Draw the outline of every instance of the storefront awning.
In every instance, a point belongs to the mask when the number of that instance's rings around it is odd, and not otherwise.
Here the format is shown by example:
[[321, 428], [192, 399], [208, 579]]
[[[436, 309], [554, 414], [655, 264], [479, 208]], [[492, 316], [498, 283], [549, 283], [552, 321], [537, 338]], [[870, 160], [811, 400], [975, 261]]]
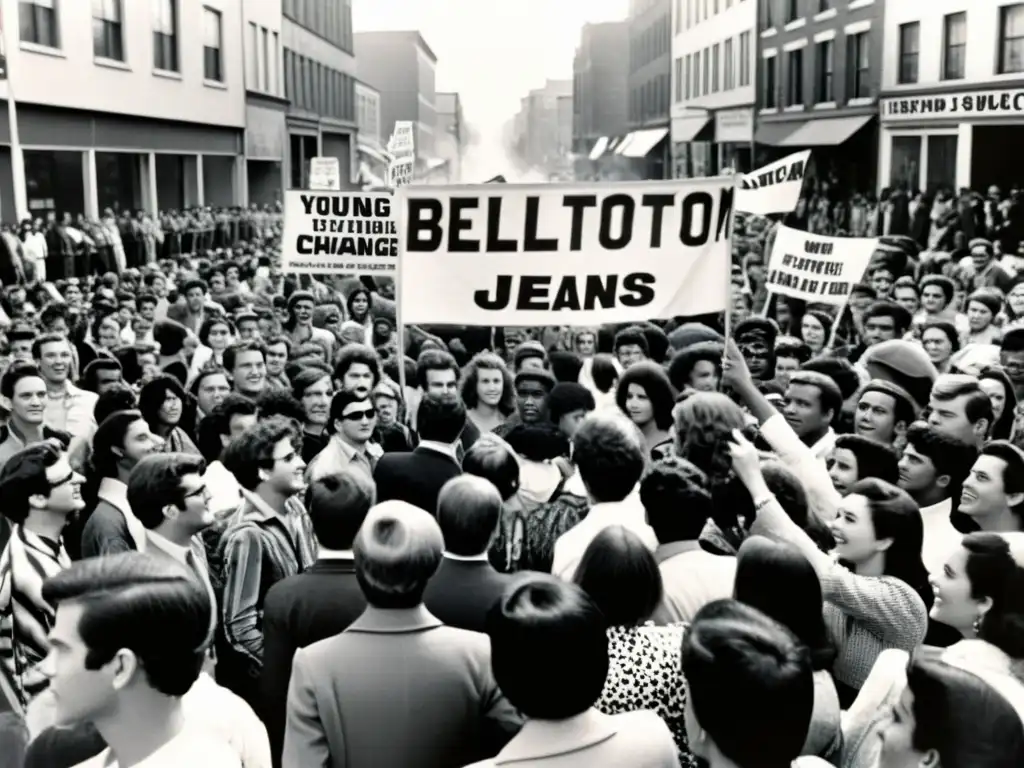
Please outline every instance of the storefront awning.
[[686, 143], [694, 141], [698, 134], [707, 126], [711, 119], [710, 114], [702, 114], [694, 116], [672, 118], [671, 125], [671, 136], [673, 143]]
[[821, 119], [812, 120], [803, 124], [781, 141], [775, 146], [794, 147], [835, 146], [843, 144], [858, 131], [873, 119], [874, 115], [860, 115], [862, 116]]
[[763, 123], [757, 126], [755, 132], [755, 143], [771, 146], [778, 146], [792, 133], [804, 124], [797, 122], [776, 122], [774, 123]]
[[597, 141], [589, 154], [589, 160], [598, 160], [608, 147], [609, 143], [609, 138], [606, 136], [602, 136]]
[[365, 142], [359, 142], [357, 146], [358, 151], [366, 155], [376, 161], [388, 165], [391, 161], [391, 156], [383, 150]]
[[636, 134], [635, 132], [631, 132], [624, 137], [619, 143], [615, 149], [615, 155], [622, 155], [629, 145], [634, 139]]
[[655, 128], [642, 130], [635, 132], [632, 140], [621, 153], [624, 157], [637, 158], [645, 157], [668, 133], [668, 128]]

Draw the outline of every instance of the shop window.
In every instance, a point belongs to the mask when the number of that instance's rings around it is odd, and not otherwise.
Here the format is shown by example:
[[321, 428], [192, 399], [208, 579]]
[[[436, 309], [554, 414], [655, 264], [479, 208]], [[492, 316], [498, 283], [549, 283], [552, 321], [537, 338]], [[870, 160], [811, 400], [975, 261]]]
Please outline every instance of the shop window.
[[944, 42], [942, 79], [947, 80], [963, 79], [965, 75], [967, 16], [966, 12], [945, 15], [944, 23]]
[[949, 189], [956, 189], [956, 159], [958, 143], [958, 137], [954, 135], [930, 135], [927, 142], [927, 176], [926, 185], [929, 192], [944, 188]]
[[1024, 72], [1024, 2], [1009, 6], [1005, 6], [1000, 9], [1000, 35], [999, 74]]
[[917, 189], [920, 182], [920, 169], [922, 146], [922, 138], [918, 136], [893, 136], [892, 141], [891, 164], [889, 187], [903, 186], [909, 189]]
[[899, 60], [898, 83], [903, 84], [918, 83], [918, 75], [920, 43], [920, 22], [913, 22], [900, 25], [899, 32]]
[[787, 60], [786, 64], [787, 70], [786, 107], [800, 106], [804, 103], [803, 94], [803, 49], [787, 52]]

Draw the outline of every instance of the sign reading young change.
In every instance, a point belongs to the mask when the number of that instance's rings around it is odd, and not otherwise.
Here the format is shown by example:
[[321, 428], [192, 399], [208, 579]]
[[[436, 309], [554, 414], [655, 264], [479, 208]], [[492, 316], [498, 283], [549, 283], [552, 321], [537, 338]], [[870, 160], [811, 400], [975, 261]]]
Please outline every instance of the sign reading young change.
[[334, 192], [286, 191], [282, 257], [284, 270], [300, 274], [378, 274], [393, 275], [397, 270], [398, 240], [395, 224], [391, 217], [392, 196], [387, 192], [340, 193]]

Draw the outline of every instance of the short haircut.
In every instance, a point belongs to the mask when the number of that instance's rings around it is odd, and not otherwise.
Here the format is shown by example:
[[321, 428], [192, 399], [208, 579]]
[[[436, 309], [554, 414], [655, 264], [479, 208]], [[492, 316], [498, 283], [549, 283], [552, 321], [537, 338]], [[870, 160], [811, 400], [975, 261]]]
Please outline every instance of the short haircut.
[[593, 538], [583, 554], [576, 569], [573, 579], [591, 598], [601, 610], [610, 627], [635, 627], [647, 621], [661, 601], [663, 594], [662, 576], [654, 556], [637, 534], [621, 525], [612, 525], [603, 529]]
[[[500, 372], [502, 379], [502, 394], [497, 406], [499, 412], [508, 417], [515, 411], [515, 396], [512, 376], [504, 362], [500, 357], [492, 352], [481, 352], [474, 356], [465, 367], [460, 385], [460, 395], [467, 409], [477, 408], [478, 398], [477, 388], [480, 370], [488, 370]], [[419, 374], [417, 371], [417, 382]]]
[[525, 360], [533, 358], [547, 362], [547, 353], [543, 346], [538, 342], [531, 340], [527, 340], [517, 346], [513, 355], [513, 368], [518, 371]]
[[1000, 349], [1004, 352], [1017, 352], [1024, 351], [1024, 328], [1011, 328], [1005, 332], [1000, 343]]
[[507, 501], [513, 497], [519, 489], [520, 479], [520, 466], [516, 455], [504, 441], [492, 435], [486, 435], [475, 441], [465, 453], [462, 464], [463, 472], [483, 478], [489, 481], [498, 489], [503, 501]]
[[235, 329], [231, 321], [226, 317], [218, 314], [206, 318], [203, 322], [199, 330], [198, 337], [199, 341], [205, 346], [209, 346], [209, 336], [211, 332], [216, 326], [221, 325], [225, 326], [228, 330], [230, 335], [234, 333]]
[[41, 374], [38, 367], [33, 363], [25, 361], [15, 361], [4, 373], [0, 381], [0, 392], [5, 398], [10, 399], [14, 397], [15, 392], [18, 382], [25, 378], [34, 377], [41, 378]]
[[858, 401], [865, 394], [869, 392], [877, 392], [890, 396], [894, 401], [894, 414], [895, 422], [902, 422], [908, 425], [913, 422], [916, 415], [916, 406], [910, 394], [902, 387], [897, 384], [882, 379], [873, 379], [860, 390]]
[[830, 410], [833, 415], [833, 419], [838, 416], [842, 407], [843, 399], [841, 391], [835, 381], [825, 374], [804, 370], [800, 370], [790, 376], [789, 386], [808, 386], [816, 388], [819, 392], [819, 400], [822, 414]]
[[556, 425], [565, 416], [576, 411], [592, 412], [597, 407], [593, 393], [587, 387], [575, 382], [559, 382], [553, 387], [546, 400], [547, 411], [550, 421]]
[[681, 391], [689, 386], [692, 373], [697, 364], [702, 361], [711, 362], [715, 367], [716, 372], [720, 374], [724, 347], [720, 342], [712, 341], [702, 341], [688, 346], [678, 351], [672, 358], [668, 366], [668, 377], [672, 385], [676, 390]]
[[144, 421], [142, 414], [136, 410], [116, 411], [106, 417], [98, 426], [93, 438], [91, 460], [93, 474], [101, 478], [116, 478], [118, 464], [121, 457], [115, 453], [115, 449], [123, 451], [125, 437], [130, 426], [139, 421]]
[[891, 317], [897, 337], [903, 336], [909, 328], [912, 322], [912, 316], [903, 306], [887, 300], [881, 300], [873, 303], [863, 312], [862, 322], [866, 324], [870, 320], [877, 317]]
[[11, 456], [0, 468], [0, 496], [3, 500], [0, 510], [6, 518], [16, 525], [24, 524], [30, 512], [29, 498], [34, 495], [49, 496], [52, 488], [46, 477], [46, 469], [56, 464], [65, 452], [55, 440], [45, 440], [26, 447]]
[[548, 575], [532, 573], [513, 582], [487, 616], [487, 630], [491, 643], [491, 665], [496, 683], [512, 705], [530, 719], [563, 720], [587, 711], [601, 696], [609, 668], [607, 623], [600, 610], [586, 593], [577, 586]]
[[71, 341], [64, 336], [52, 333], [47, 333], [41, 335], [36, 338], [32, 346], [32, 355], [33, 359], [37, 360], [41, 359], [42, 350], [46, 345], [54, 343], [62, 343], [68, 345], [69, 351], [71, 347]]
[[642, 328], [634, 325], [621, 330], [616, 333], [613, 342], [613, 350], [616, 354], [622, 346], [638, 346], [646, 357], [650, 357], [650, 346]]
[[573, 457], [587, 490], [596, 503], [622, 501], [633, 491], [639, 481], [645, 465], [645, 451], [636, 428], [626, 417], [620, 414], [607, 414], [594, 412], [585, 418], [573, 438]]
[[699, 610], [684, 641], [682, 657], [683, 673], [689, 687], [690, 705], [704, 733], [710, 736], [719, 751], [738, 766], [787, 766], [799, 756], [806, 738], [814, 703], [813, 672], [809, 652], [789, 630], [756, 609], [733, 600], [720, 600], [708, 604]]
[[428, 371], [444, 371], [449, 370], [453, 371], [457, 380], [460, 374], [460, 369], [456, 360], [449, 352], [436, 349], [426, 349], [417, 357], [416, 382], [418, 387], [425, 391], [428, 385], [427, 378]]
[[443, 536], [435, 518], [425, 511], [405, 502], [393, 500], [382, 502], [370, 510], [355, 539], [353, 547], [357, 580], [369, 604], [380, 609], [401, 609], [415, 607], [421, 603], [424, 590], [440, 563], [444, 545]]
[[95, 423], [100, 424], [111, 414], [119, 411], [136, 409], [138, 404], [138, 398], [132, 387], [123, 381], [110, 387], [98, 396], [93, 412]]
[[97, 357], [96, 359], [87, 364], [81, 375], [80, 386], [87, 391], [94, 392], [98, 389], [97, 374], [101, 371], [116, 371], [123, 374], [123, 366], [118, 360], [105, 357]]
[[844, 358], [836, 358], [824, 355], [820, 355], [804, 363], [801, 367], [802, 372], [816, 372], [827, 376], [835, 382], [839, 389], [842, 399], [845, 400], [855, 394], [862, 385], [860, 376], [852, 364]]
[[197, 446], [207, 462], [213, 462], [219, 458], [223, 449], [221, 437], [230, 435], [231, 427], [231, 420], [237, 415], [256, 415], [258, 406], [250, 399], [237, 393], [231, 392], [214, 409], [199, 421]]
[[327, 434], [333, 434], [336, 432], [335, 421], [343, 419], [344, 410], [350, 405], [357, 403], [366, 403], [373, 405], [372, 395], [362, 395], [349, 391], [342, 390], [333, 394], [330, 405], [328, 421], [326, 427]]
[[442, 488], [438, 497], [437, 520], [444, 538], [445, 550], [458, 556], [475, 556], [485, 552], [496, 532], [502, 509], [502, 499], [496, 487], [489, 480], [470, 474], [464, 474], [448, 480]]
[[938, 476], [949, 476], [952, 483], [959, 484], [967, 477], [978, 456], [977, 447], [938, 430], [924, 422], [916, 422], [908, 428], [906, 435], [906, 443], [931, 461]]
[[856, 457], [858, 479], [872, 477], [885, 481], [894, 485], [899, 482], [899, 470], [898, 465], [900, 454], [891, 446], [864, 436], [853, 434], [846, 434], [836, 437], [835, 448], [849, 450]]
[[212, 608], [208, 594], [182, 565], [158, 560], [137, 551], [76, 561], [67, 569], [45, 581], [42, 588], [43, 599], [58, 611], [63, 603], [74, 602], [82, 606], [77, 631], [87, 649], [84, 665], [86, 669], [97, 670], [112, 660], [122, 648], [135, 654], [148, 685], [165, 696], [182, 697], [197, 680], [205, 658]]
[[445, 395], [426, 393], [422, 397], [417, 410], [417, 431], [421, 439], [448, 444], [452, 444], [459, 439], [466, 425], [466, 411], [462, 401], [456, 397]]
[[364, 364], [370, 369], [374, 387], [381, 379], [381, 366], [379, 358], [373, 349], [363, 344], [351, 343], [343, 346], [338, 353], [334, 369], [334, 378], [339, 381], [343, 380], [349, 369], [354, 364]]
[[920, 330], [922, 342], [925, 333], [931, 330], [937, 330], [944, 334], [950, 343], [952, 353], [958, 352], [961, 347], [960, 337], [955, 325], [951, 322], [943, 320], [936, 320], [925, 323]]
[[208, 286], [206, 282], [200, 278], [194, 278], [186, 281], [181, 291], [181, 295], [186, 296], [192, 290], [197, 288], [201, 290], [204, 294], [208, 292]]
[[203, 459], [192, 454], [178, 453], [160, 453], [145, 457], [132, 469], [127, 487], [127, 497], [129, 506], [147, 529], [154, 530], [166, 520], [162, 510], [168, 503], [183, 507], [184, 499], [181, 493], [181, 479], [188, 474], [204, 474], [206, 465]]
[[583, 367], [583, 359], [581, 355], [575, 352], [563, 350], [553, 350], [548, 353], [548, 359], [550, 370], [558, 382], [564, 382], [577, 383]]
[[220, 375], [225, 377], [230, 386], [231, 380], [231, 376], [226, 369], [216, 364], [212, 363], [203, 367], [192, 382], [189, 388], [189, 393], [194, 396], [198, 396], [199, 391], [202, 386], [203, 381], [207, 378]]
[[[991, 456], [1003, 460], [1007, 465], [1003, 475], [1004, 493], [1009, 494], [1024, 493], [1024, 450], [1019, 448], [1008, 440], [989, 441], [980, 451], [981, 456]], [[1020, 510], [1020, 506], [1013, 511], [1017, 514]]]
[[801, 366], [810, 360], [812, 352], [809, 346], [801, 340], [796, 338], [783, 337], [776, 345], [775, 350], [775, 355], [777, 359], [781, 357], [796, 359]]
[[905, 275], [898, 278], [893, 285], [893, 291], [902, 288], [911, 288], [915, 293], [915, 295], [919, 295], [919, 290], [917, 284], [912, 276]]
[[[308, 388], [318, 383], [324, 378], [331, 379], [332, 375], [331, 369], [324, 364], [319, 365], [311, 364], [300, 368], [290, 377], [291, 393], [296, 400], [301, 400], [305, 395]], [[328, 394], [333, 393], [333, 383], [332, 381]]]
[[955, 298], [956, 286], [953, 280], [943, 275], [930, 275], [925, 277], [920, 281], [919, 286], [920, 293], [923, 294], [926, 288], [933, 286], [939, 287], [945, 298], [945, 304], [947, 305]]
[[962, 397], [967, 398], [964, 404], [964, 411], [967, 419], [972, 425], [985, 418], [991, 427], [994, 416], [990, 397], [981, 389], [978, 378], [965, 374], [954, 374], [948, 373], [938, 376], [931, 390], [931, 398], [939, 402], [950, 402]]
[[616, 390], [616, 401], [620, 409], [625, 413], [629, 387], [635, 385], [641, 387], [650, 401], [656, 426], [662, 430], [668, 430], [672, 425], [676, 393], [663, 367], [655, 362], [643, 361], [633, 365], [624, 371], [618, 382]]
[[376, 488], [366, 471], [356, 466], [345, 466], [339, 472], [322, 476], [312, 481], [306, 489], [305, 503], [316, 538], [322, 548], [334, 550], [350, 550], [357, 534], [369, 511], [376, 502]]
[[239, 436], [229, 444], [222, 454], [222, 461], [225, 466], [235, 477], [243, 488], [253, 491], [261, 484], [259, 473], [260, 469], [272, 469], [274, 462], [273, 452], [275, 447], [281, 440], [288, 439], [297, 450], [301, 450], [301, 436], [298, 428], [293, 421], [281, 416], [273, 416], [259, 422], [251, 429]]
[[259, 352], [265, 363], [266, 352], [261, 343], [253, 340], [237, 342], [229, 346], [223, 351], [222, 360], [224, 368], [233, 374], [236, 366], [236, 359], [239, 354], [250, 352]]
[[689, 461], [674, 455], [670, 455], [650, 465], [645, 471], [640, 482], [640, 499], [646, 512], [648, 521], [660, 543], [698, 540], [708, 520], [712, 518], [713, 506], [708, 479], [705, 473]]

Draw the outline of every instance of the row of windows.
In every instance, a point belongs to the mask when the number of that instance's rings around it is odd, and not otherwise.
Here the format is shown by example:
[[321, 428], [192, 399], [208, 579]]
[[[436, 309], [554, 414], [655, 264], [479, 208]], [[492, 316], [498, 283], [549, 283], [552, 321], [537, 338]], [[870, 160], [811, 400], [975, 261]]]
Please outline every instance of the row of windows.
[[669, 111], [670, 87], [670, 79], [668, 74], [658, 74], [641, 85], [631, 89], [629, 99], [629, 122], [637, 123], [666, 116]]
[[[328, 40], [337, 47], [349, 53], [354, 52], [352, 17], [352, 0], [284, 0], [282, 8], [283, 15], [291, 19], [301, 26]], [[249, 2], [272, 2], [275, 0], [245, 0]]]
[[752, 33], [747, 31], [734, 38], [729, 38], [721, 44], [717, 43], [703, 50], [677, 58], [675, 62], [675, 87], [674, 100], [678, 102], [751, 85]]
[[355, 122], [355, 80], [347, 74], [340, 72], [285, 48], [284, 53], [285, 95], [295, 108], [321, 115], [347, 121]]
[[651, 24], [641, 32], [635, 35], [631, 35], [629, 55], [630, 63], [630, 72], [634, 72], [649, 63], [669, 53], [671, 47], [670, 20], [666, 15]]
[[357, 125], [360, 133], [380, 138], [380, 104], [379, 97], [375, 94], [371, 95], [363, 93], [357, 95]]
[[247, 80], [246, 85], [248, 89], [276, 95], [281, 94], [279, 57], [280, 45], [279, 33], [249, 21], [248, 29], [247, 52]]
[[[994, 64], [996, 74], [1024, 73], [1024, 2], [1000, 8], [996, 56]], [[944, 16], [942, 57], [940, 80], [956, 80], [965, 78], [967, 34], [967, 11]], [[899, 26], [899, 57], [898, 84], [913, 84], [919, 82], [920, 22], [909, 22]]]
[[862, 0], [760, 0], [759, 18], [760, 22], [760, 28], [764, 30], [773, 28], [780, 23], [788, 24], [808, 15], [816, 15], [837, 8], [843, 3], [849, 6], [862, 2]]
[[[93, 49], [95, 58], [127, 63], [126, 43], [124, 32], [124, 14], [126, 7], [124, 0], [92, 0]], [[150, 0], [151, 5], [153, 44], [153, 69], [180, 73], [179, 46], [180, 27], [177, 0]], [[61, 50], [59, 15], [59, 0], [18, 0], [20, 41]], [[203, 6], [202, 26], [204, 78], [211, 81], [224, 82], [223, 35], [223, 20], [220, 10]], [[135, 0], [131, 6], [133, 13], [144, 0]]]
[[678, 34], [716, 15], [721, 11], [725, 11], [731, 8], [734, 4], [738, 5], [746, 0], [675, 0], [675, 33]]
[[[781, 105], [787, 107], [800, 107], [805, 105], [806, 92], [804, 86], [805, 64], [808, 47], [784, 53], [785, 72], [780, 71], [782, 57], [776, 55], [763, 60], [763, 82], [762, 105], [764, 109], [777, 109]], [[846, 56], [847, 98], [851, 100], [871, 97], [869, 32], [846, 36], [847, 52]], [[815, 104], [835, 103], [837, 99], [835, 84], [836, 62], [836, 40], [826, 40], [815, 44], [813, 48], [814, 85], [813, 98]]]

